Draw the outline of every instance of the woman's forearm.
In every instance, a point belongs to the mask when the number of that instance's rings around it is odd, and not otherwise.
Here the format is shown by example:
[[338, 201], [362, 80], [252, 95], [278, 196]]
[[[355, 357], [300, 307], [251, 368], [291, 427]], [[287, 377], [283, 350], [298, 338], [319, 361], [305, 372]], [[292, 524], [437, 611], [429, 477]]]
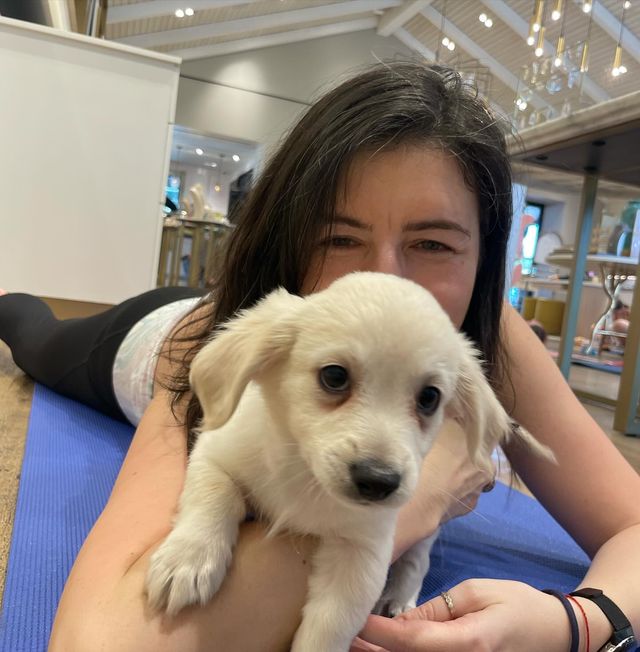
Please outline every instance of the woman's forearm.
[[218, 594], [206, 606], [188, 608], [172, 619], [151, 613], [146, 604], [144, 585], [151, 550], [141, 557], [122, 578], [109, 587], [96, 587], [92, 590], [71, 590], [62, 600], [50, 644], [49, 652], [92, 652], [104, 650], [163, 652], [173, 650], [187, 652], [223, 650], [227, 652], [258, 652], [287, 650], [301, 617], [301, 610], [305, 600], [310, 562], [315, 543], [311, 538], [303, 539], [286, 536], [266, 538], [264, 525], [250, 522], [242, 527], [231, 568]]
[[[627, 617], [633, 626], [636, 637], [640, 636], [640, 524], [628, 528], [613, 537], [601, 547], [595, 556], [588, 572], [580, 586], [601, 589], [608, 597], [614, 601]], [[592, 643], [591, 650], [599, 650], [611, 636], [612, 629], [606, 618], [597, 606], [587, 599], [578, 598], [588, 616]]]

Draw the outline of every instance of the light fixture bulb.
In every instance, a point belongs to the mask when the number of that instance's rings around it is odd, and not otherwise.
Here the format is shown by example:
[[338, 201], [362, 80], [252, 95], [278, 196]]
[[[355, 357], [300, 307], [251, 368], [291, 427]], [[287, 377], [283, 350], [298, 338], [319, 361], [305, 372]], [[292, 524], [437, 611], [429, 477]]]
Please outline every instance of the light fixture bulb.
[[582, 9], [584, 13], [588, 13], [591, 12], [592, 8], [592, 3], [588, 1], [584, 1], [583, 4]]
[[454, 42], [452, 41], [450, 41], [447, 47], [451, 51], [453, 51], [455, 48], [456, 47]]
[[181, 9], [176, 9], [175, 12], [175, 16], [178, 18], [182, 18], [185, 16], [185, 12]]
[[538, 22], [534, 23], [532, 27], [534, 32], [536, 33], [540, 31], [541, 26]]
[[630, 0], [625, 0], [624, 4], [623, 2], [623, 7], [624, 9], [628, 9], [631, 7], [631, 3]]
[[620, 65], [618, 69], [620, 73], [621, 74], [625, 74], [627, 71], [627, 69], [625, 65], [623, 64], [621, 65]]
[[556, 57], [554, 61], [554, 65], [555, 67], [559, 67], [562, 65], [562, 61], [561, 57]]
[[619, 76], [620, 72], [619, 68], [615, 67], [612, 70], [612, 75], [615, 77]]
[[561, 16], [561, 13], [557, 10], [553, 10], [551, 16], [552, 20], [555, 21], [559, 20]]
[[487, 16], [485, 13], [481, 13], [479, 16], [479, 21], [483, 23], [487, 20]]
[[542, 27], [538, 33], [537, 42], [535, 52], [535, 57], [541, 57], [544, 53], [545, 38], [545, 34], [546, 28]]
[[239, 155], [233, 153], [232, 158], [234, 162], [238, 162], [240, 159]]
[[184, 11], [185, 15], [190, 17], [194, 15], [194, 9], [190, 7], [186, 7]]
[[195, 151], [197, 155], [202, 156], [204, 153], [204, 151], [200, 148], [196, 148]]
[[448, 37], [445, 36], [442, 40], [442, 44], [446, 47], [448, 47], [450, 41], [449, 41]]
[[522, 100], [519, 106], [520, 110], [523, 111], [528, 107], [527, 102], [524, 100]]
[[533, 36], [529, 36], [527, 39], [527, 45], [532, 46], [533, 46], [535, 42], [535, 38]]
[[484, 24], [487, 28], [491, 28], [493, 24], [493, 22], [491, 18], [487, 18], [487, 19]]
[[216, 184], [214, 187], [215, 192], [220, 192], [221, 190], [221, 189], [220, 185]]

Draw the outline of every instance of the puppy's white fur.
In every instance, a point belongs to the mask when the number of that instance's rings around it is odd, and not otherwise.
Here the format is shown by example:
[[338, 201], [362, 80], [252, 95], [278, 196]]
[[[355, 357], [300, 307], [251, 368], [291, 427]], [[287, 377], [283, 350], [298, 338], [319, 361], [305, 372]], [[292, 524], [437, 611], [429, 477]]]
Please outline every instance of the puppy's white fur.
[[[271, 532], [287, 530], [318, 537], [303, 617], [292, 646], [293, 652], [345, 652], [383, 591], [391, 556], [397, 512], [414, 491], [422, 461], [442, 423], [445, 408], [459, 420], [468, 434], [469, 452], [476, 464], [487, 467], [492, 444], [510, 436], [513, 426], [485, 380], [476, 352], [428, 292], [412, 282], [384, 274], [354, 273], [337, 280], [328, 289], [302, 299], [279, 289], [229, 323], [193, 360], [190, 380], [203, 408], [202, 430], [192, 453], [173, 529], [151, 559], [147, 580], [149, 604], [172, 614], [193, 603], [206, 604], [221, 586], [229, 564], [240, 524], [249, 507], [271, 524]], [[396, 613], [414, 604], [428, 557], [429, 541], [410, 552], [386, 586], [383, 609]], [[368, 500], [359, 495], [350, 473], [353, 464], [373, 461], [400, 474], [399, 488], [382, 500]], [[319, 369], [330, 364], [341, 365], [349, 371], [350, 385], [347, 393], [329, 393], [319, 382]], [[415, 404], [422, 387], [437, 387], [442, 400], [431, 416], [422, 415]], [[542, 447], [524, 432], [526, 443], [541, 453]]]

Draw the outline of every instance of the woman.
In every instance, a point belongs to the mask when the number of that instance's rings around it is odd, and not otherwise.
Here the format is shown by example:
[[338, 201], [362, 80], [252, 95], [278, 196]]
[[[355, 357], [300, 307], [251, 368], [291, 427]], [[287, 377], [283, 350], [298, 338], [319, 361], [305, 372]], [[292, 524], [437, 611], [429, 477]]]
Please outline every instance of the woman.
[[[77, 558], [61, 600], [51, 640], [51, 651], [95, 650], [285, 650], [299, 620], [313, 541], [285, 537], [266, 540], [261, 523], [244, 525], [231, 569], [219, 594], [207, 606], [188, 609], [172, 620], [149, 613], [143, 589], [149, 557], [169, 530], [184, 476], [187, 453], [185, 435], [197, 422], [199, 406], [186, 385], [189, 359], [217, 325], [279, 285], [301, 294], [312, 292], [351, 270], [372, 270], [406, 276], [432, 291], [457, 326], [476, 342], [486, 358], [488, 374], [504, 404], [517, 420], [554, 451], [559, 463], [553, 468], [513, 447], [506, 451], [513, 466], [533, 492], [594, 559], [583, 585], [601, 588], [640, 631], [640, 588], [633, 579], [640, 577], [640, 480], [581, 406], [526, 323], [503, 303], [505, 253], [511, 215], [511, 178], [502, 131], [483, 103], [450, 70], [407, 63], [380, 64], [348, 81], [316, 103], [291, 132], [265, 170], [244, 207], [213, 296], [186, 317], [167, 343], [155, 371], [155, 393], [141, 420], [110, 499]], [[588, 619], [591, 650], [600, 649], [613, 634], [607, 618], [591, 600], [578, 597], [569, 614], [563, 601], [518, 582], [480, 580], [461, 583], [403, 620], [369, 619], [363, 637], [390, 650], [542, 650], [562, 652], [571, 648], [570, 616]], [[396, 540], [396, 556], [457, 512], [449, 493], [471, 506], [481, 487], [490, 481], [463, 463], [464, 438], [452, 429], [442, 435], [426, 462], [421, 487], [400, 518]], [[578, 632], [584, 649], [586, 626], [580, 619]]]

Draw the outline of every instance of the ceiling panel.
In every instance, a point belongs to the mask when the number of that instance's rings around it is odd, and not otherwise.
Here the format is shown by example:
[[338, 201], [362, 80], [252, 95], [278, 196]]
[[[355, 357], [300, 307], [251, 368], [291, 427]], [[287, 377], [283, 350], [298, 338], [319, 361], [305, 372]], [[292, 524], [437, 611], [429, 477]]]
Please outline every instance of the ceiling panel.
[[[516, 125], [522, 127], [541, 119], [540, 110], [557, 115], [564, 109], [574, 111], [607, 98], [616, 98], [640, 89], [640, 0], [634, 0], [625, 14], [627, 49], [623, 38], [623, 62], [628, 72], [615, 78], [611, 73], [623, 0], [596, 0], [592, 14], [583, 13], [581, 0], [564, 0], [564, 17], [554, 22], [550, 16], [556, 0], [547, 0], [544, 20], [547, 51], [544, 57], [536, 59], [532, 47], [527, 46], [522, 30], [526, 31], [536, 0], [433, 0], [424, 3], [421, 12], [402, 27], [425, 48], [437, 52], [444, 63], [468, 69], [477, 61], [479, 66], [491, 69], [492, 79], [488, 89], [489, 100], [507, 114], [517, 114]], [[162, 8], [166, 14], [143, 19], [108, 23], [107, 38], [118, 40], [151, 34], [158, 37], [152, 49], [166, 53], [179, 52], [184, 57], [193, 48], [194, 57], [203, 56], [208, 46], [235, 41], [247, 41], [253, 48], [256, 37], [276, 35], [275, 43], [295, 42], [300, 29], [317, 28], [316, 36], [322, 35], [321, 27], [343, 23], [346, 31], [365, 28], [356, 19], [378, 20], [402, 0], [268, 0], [222, 2], [220, 7], [210, 0], [189, 0], [196, 13], [191, 17], [175, 18], [171, 1], [159, 0], [153, 5], [147, 0], [109, 0], [109, 6], [121, 11], [132, 5]], [[567, 72], [555, 71], [552, 64], [557, 38], [563, 32], [568, 49], [590, 38], [588, 76], [572, 75], [573, 89], [567, 90]], [[444, 32], [440, 29], [444, 17], [468, 39], [466, 48], [459, 44], [453, 53], [439, 45]], [[514, 110], [516, 95], [527, 87], [534, 89], [537, 96], [522, 113]], [[326, 7], [326, 16], [313, 16], [303, 22], [287, 20], [288, 12]], [[256, 24], [242, 25], [225, 33], [225, 22], [257, 18]], [[204, 32], [170, 34], [175, 30], [212, 25], [211, 36]], [[260, 25], [260, 16], [272, 19], [274, 15], [283, 15], [282, 23]], [[489, 30], [477, 18], [482, 11], [494, 21]], [[552, 83], [539, 82], [547, 71], [554, 72]], [[604, 14], [610, 23], [609, 32], [599, 24]], [[176, 0], [175, 6], [185, 7], [186, 0]], [[353, 7], [353, 12], [343, 11], [346, 6]]]

